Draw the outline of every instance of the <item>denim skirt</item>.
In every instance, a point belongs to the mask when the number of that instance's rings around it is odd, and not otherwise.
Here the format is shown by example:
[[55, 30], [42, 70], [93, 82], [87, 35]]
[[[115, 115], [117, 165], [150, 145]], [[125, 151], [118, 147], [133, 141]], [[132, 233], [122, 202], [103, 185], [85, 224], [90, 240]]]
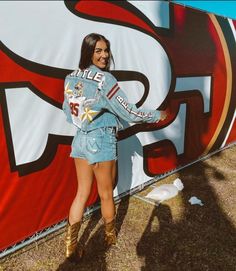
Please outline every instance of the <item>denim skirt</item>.
[[90, 163], [88, 164], [93, 164], [99, 162], [114, 160], [117, 160], [117, 148], [116, 127], [103, 127], [86, 132], [78, 129], [76, 134], [73, 139], [71, 148], [71, 152], [70, 156], [74, 158], [80, 158], [85, 159]]

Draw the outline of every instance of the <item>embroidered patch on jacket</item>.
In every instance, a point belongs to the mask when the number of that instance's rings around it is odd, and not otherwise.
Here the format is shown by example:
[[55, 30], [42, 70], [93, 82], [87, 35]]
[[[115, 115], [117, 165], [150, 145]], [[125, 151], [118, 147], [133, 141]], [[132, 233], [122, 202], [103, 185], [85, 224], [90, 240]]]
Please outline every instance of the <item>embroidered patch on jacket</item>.
[[82, 82], [79, 81], [75, 86], [74, 88], [73, 95], [76, 97], [81, 97], [83, 94], [83, 87], [84, 87]]
[[68, 82], [65, 87], [65, 91], [64, 91], [67, 96], [72, 96], [73, 95], [73, 91], [74, 90], [70, 89], [69, 82]]
[[86, 107], [85, 109], [84, 107], [84, 113], [81, 114], [81, 118], [82, 122], [86, 120], [91, 122], [95, 116], [99, 113], [99, 111], [95, 111], [90, 109], [91, 108]]
[[108, 93], [107, 95], [108, 99], [111, 99], [117, 92], [120, 88], [119, 87], [117, 83], [116, 83]]

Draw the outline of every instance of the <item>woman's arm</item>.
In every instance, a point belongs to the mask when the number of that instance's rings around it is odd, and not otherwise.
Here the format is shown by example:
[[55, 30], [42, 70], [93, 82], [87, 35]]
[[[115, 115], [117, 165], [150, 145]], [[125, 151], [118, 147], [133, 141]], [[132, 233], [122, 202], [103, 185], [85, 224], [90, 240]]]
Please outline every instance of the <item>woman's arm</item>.
[[155, 123], [166, 118], [166, 112], [164, 111], [152, 110], [138, 109], [135, 104], [129, 103], [126, 95], [120, 88], [115, 78], [111, 74], [107, 74], [105, 80], [103, 87], [103, 95], [107, 102], [107, 108], [120, 117], [128, 122], [141, 123], [147, 122], [148, 123]]

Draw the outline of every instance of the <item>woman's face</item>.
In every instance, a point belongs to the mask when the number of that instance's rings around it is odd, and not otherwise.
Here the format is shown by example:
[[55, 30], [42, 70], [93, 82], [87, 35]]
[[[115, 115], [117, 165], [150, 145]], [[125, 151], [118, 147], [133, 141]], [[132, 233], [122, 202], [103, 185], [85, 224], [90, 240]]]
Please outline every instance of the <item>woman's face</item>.
[[96, 44], [92, 58], [92, 63], [96, 66], [101, 69], [104, 69], [107, 65], [109, 58], [109, 52], [105, 41], [101, 40], [98, 40]]

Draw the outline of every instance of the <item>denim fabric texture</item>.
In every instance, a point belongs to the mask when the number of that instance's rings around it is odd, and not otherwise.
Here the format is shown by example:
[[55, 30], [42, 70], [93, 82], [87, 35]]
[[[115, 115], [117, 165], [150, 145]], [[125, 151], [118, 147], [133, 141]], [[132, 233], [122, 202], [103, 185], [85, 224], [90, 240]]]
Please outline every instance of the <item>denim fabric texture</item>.
[[83, 71], [79, 69], [68, 75], [65, 80], [65, 98], [63, 104], [63, 109], [68, 121], [84, 131], [90, 131], [102, 127], [117, 127], [118, 129], [122, 128], [119, 118], [131, 123], [154, 123], [160, 120], [160, 111], [156, 110], [147, 110], [137, 108], [135, 104], [129, 103], [126, 95], [120, 88], [116, 79], [111, 73], [103, 71], [92, 64], [90, 67]]
[[71, 157], [78, 158], [82, 158], [88, 160], [90, 164], [98, 162], [113, 160], [117, 160], [117, 145], [116, 132], [122, 128], [119, 118], [131, 123], [154, 123], [159, 121], [160, 117], [160, 111], [140, 109], [134, 104], [129, 103], [125, 94], [120, 88], [116, 79], [111, 73], [100, 70], [97, 66], [92, 65], [83, 71], [79, 69], [66, 76], [65, 83], [63, 109], [68, 121], [77, 127], [78, 131], [73, 140], [72, 147]]
[[78, 129], [72, 143], [72, 150], [70, 156], [74, 158], [80, 158], [85, 159], [91, 164], [98, 162], [108, 161], [113, 160], [117, 160], [117, 146], [116, 129], [112, 127], [104, 127], [85, 132], [80, 129]]

